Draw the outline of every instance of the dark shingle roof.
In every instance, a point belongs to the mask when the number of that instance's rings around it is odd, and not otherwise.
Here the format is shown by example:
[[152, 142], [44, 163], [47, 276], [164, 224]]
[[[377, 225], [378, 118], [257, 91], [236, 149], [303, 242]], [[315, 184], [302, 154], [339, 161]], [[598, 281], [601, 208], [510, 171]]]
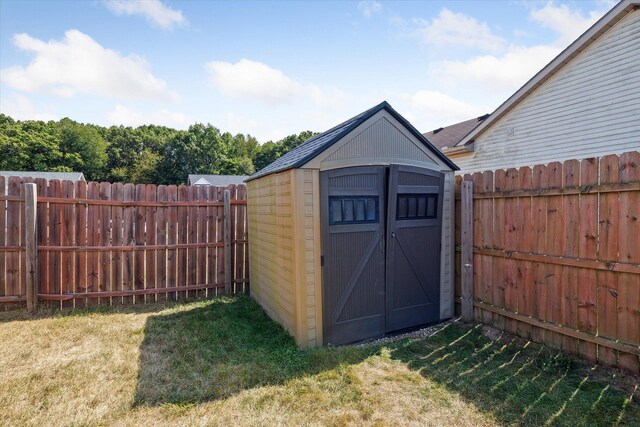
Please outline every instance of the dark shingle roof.
[[423, 134], [431, 143], [441, 150], [453, 147], [486, 119], [489, 115], [488, 114], [482, 116], [437, 129]]
[[454, 170], [460, 170], [456, 165], [436, 148], [418, 131], [405, 119], [398, 113], [385, 101], [372, 108], [334, 127], [323, 133], [311, 138], [254, 174], [249, 177], [248, 181], [271, 174], [294, 168], [300, 167], [331, 146], [358, 126], [383, 109], [387, 111], [436, 154], [442, 160]]

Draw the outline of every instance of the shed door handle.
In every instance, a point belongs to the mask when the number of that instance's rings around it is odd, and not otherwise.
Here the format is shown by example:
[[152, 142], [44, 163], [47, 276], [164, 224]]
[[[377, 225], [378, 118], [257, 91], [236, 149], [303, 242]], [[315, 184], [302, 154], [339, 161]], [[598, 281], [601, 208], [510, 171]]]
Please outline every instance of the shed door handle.
[[391, 235], [392, 238], [395, 238], [396, 237], [395, 232], [392, 232]]

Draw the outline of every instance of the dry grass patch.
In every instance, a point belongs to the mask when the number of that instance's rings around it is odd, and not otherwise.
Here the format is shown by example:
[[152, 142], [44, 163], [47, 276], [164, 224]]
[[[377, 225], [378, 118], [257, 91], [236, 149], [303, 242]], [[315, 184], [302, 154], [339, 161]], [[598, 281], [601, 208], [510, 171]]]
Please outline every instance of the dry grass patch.
[[[144, 306], [86, 310], [31, 316], [16, 312], [0, 314], [0, 425], [11, 425], [457, 425], [581, 425], [634, 424], [640, 417], [640, 407], [630, 398], [629, 390], [617, 390], [613, 372], [587, 366], [545, 349], [517, 341], [509, 342], [488, 340], [478, 329], [449, 324], [427, 339], [406, 339], [392, 343], [301, 351], [296, 348], [291, 338], [247, 297], [237, 297], [177, 304], [169, 303]], [[626, 382], [632, 385], [637, 378], [628, 376]]]

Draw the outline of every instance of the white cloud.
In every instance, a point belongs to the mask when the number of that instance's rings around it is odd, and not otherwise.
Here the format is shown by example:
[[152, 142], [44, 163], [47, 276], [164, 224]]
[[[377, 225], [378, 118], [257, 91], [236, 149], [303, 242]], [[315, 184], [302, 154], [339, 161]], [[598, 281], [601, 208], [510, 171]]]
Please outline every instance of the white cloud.
[[210, 80], [213, 84], [222, 94], [235, 98], [255, 100], [271, 105], [282, 104], [290, 104], [300, 100], [312, 100], [318, 107], [331, 108], [337, 104], [344, 102], [347, 98], [346, 94], [333, 87], [322, 88], [316, 85], [298, 81], [288, 76], [280, 70], [271, 67], [265, 64], [247, 59], [242, 59], [235, 63], [212, 61], [205, 64], [205, 68], [209, 73]]
[[571, 43], [599, 19], [603, 15], [603, 11], [590, 11], [586, 16], [579, 10], [574, 10], [566, 5], [561, 5], [557, 6], [553, 3], [549, 2], [542, 8], [533, 10], [528, 17], [545, 28], [550, 29], [558, 34], [559, 38], [555, 43], [561, 47], [565, 47]]
[[412, 94], [403, 94], [399, 96], [400, 100], [407, 106], [407, 111], [406, 116], [409, 121], [424, 132], [429, 130], [477, 117], [490, 111], [489, 107], [482, 105], [474, 105], [460, 100], [441, 92], [428, 90], [420, 90]]
[[357, 6], [358, 9], [362, 14], [365, 18], [370, 18], [372, 15], [381, 13], [383, 8], [382, 4], [378, 1], [370, 0], [365, 0], [359, 2]]
[[455, 13], [445, 8], [440, 11], [438, 16], [429, 21], [420, 19], [415, 21], [418, 25], [417, 33], [425, 44], [442, 47], [451, 46], [459, 46], [487, 51], [496, 52], [501, 51], [505, 45], [505, 40], [499, 36], [495, 35], [485, 22], [478, 22], [475, 18], [459, 13]]
[[488, 55], [476, 56], [467, 60], [457, 61], [442, 61], [435, 66], [433, 72], [450, 86], [463, 83], [480, 86], [487, 90], [508, 93], [513, 91], [521, 86], [538, 72], [543, 66], [554, 58], [562, 50], [551, 46], [542, 45], [533, 47], [513, 46], [508, 48], [507, 52], [500, 56]]
[[440, 83], [448, 87], [456, 87], [460, 90], [483, 90], [492, 96], [508, 96], [524, 84], [538, 72], [591, 25], [602, 15], [603, 11], [591, 11], [585, 15], [581, 11], [572, 9], [565, 5], [556, 6], [552, 3], [547, 3], [544, 7], [530, 11], [530, 18], [542, 26], [551, 30], [557, 34], [557, 38], [550, 43], [531, 46], [525, 46], [514, 44], [508, 46], [500, 53], [480, 55], [461, 60], [444, 60], [431, 65], [431, 74], [436, 77]]
[[234, 97], [255, 99], [274, 104], [290, 101], [301, 89], [302, 85], [287, 76], [281, 71], [270, 67], [262, 63], [246, 59], [242, 59], [235, 64], [221, 61], [213, 61], [204, 65], [209, 74], [211, 81], [223, 94]]
[[105, 6], [111, 11], [117, 15], [138, 15], [142, 16], [150, 23], [166, 30], [171, 30], [177, 26], [184, 26], [189, 23], [181, 11], [172, 9], [166, 6], [159, 0], [104, 0]]
[[149, 113], [144, 113], [126, 106], [121, 105], [117, 105], [108, 115], [108, 122], [112, 125], [136, 126], [152, 124], [165, 126], [180, 129], [185, 129], [197, 121], [181, 112], [168, 111], [164, 109], [153, 111]]
[[18, 94], [13, 94], [8, 97], [4, 96], [0, 97], [0, 112], [1, 112], [17, 120], [39, 120], [46, 121], [59, 119], [59, 117], [53, 114], [44, 112], [39, 112], [30, 100], [26, 96]]
[[14, 44], [19, 48], [35, 55], [31, 62], [26, 66], [14, 66], [1, 69], [0, 80], [13, 89], [31, 93], [44, 92], [60, 97], [68, 98], [77, 95], [93, 95], [129, 99], [141, 99], [165, 101], [174, 101], [178, 98], [176, 94], [167, 90], [165, 82], [152, 74], [146, 61], [138, 55], [124, 56], [117, 52], [103, 47], [89, 36], [77, 30], [67, 30], [62, 41], [53, 40], [46, 42], [32, 37], [27, 34], [18, 34], [13, 37]]

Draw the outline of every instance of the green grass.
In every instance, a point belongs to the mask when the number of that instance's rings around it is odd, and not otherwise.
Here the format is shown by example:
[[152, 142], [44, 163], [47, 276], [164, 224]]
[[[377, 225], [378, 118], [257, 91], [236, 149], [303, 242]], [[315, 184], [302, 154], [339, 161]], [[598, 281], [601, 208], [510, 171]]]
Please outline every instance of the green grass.
[[39, 314], [33, 317], [19, 312], [0, 314], [0, 425], [145, 425], [154, 424], [207, 425], [472, 425], [640, 425], [640, 407], [637, 402], [637, 377], [583, 363], [522, 340], [489, 340], [480, 328], [447, 323], [433, 337], [359, 346], [300, 350], [280, 326], [270, 320], [252, 300], [243, 296], [185, 303], [169, 303], [132, 307], [114, 307]]

